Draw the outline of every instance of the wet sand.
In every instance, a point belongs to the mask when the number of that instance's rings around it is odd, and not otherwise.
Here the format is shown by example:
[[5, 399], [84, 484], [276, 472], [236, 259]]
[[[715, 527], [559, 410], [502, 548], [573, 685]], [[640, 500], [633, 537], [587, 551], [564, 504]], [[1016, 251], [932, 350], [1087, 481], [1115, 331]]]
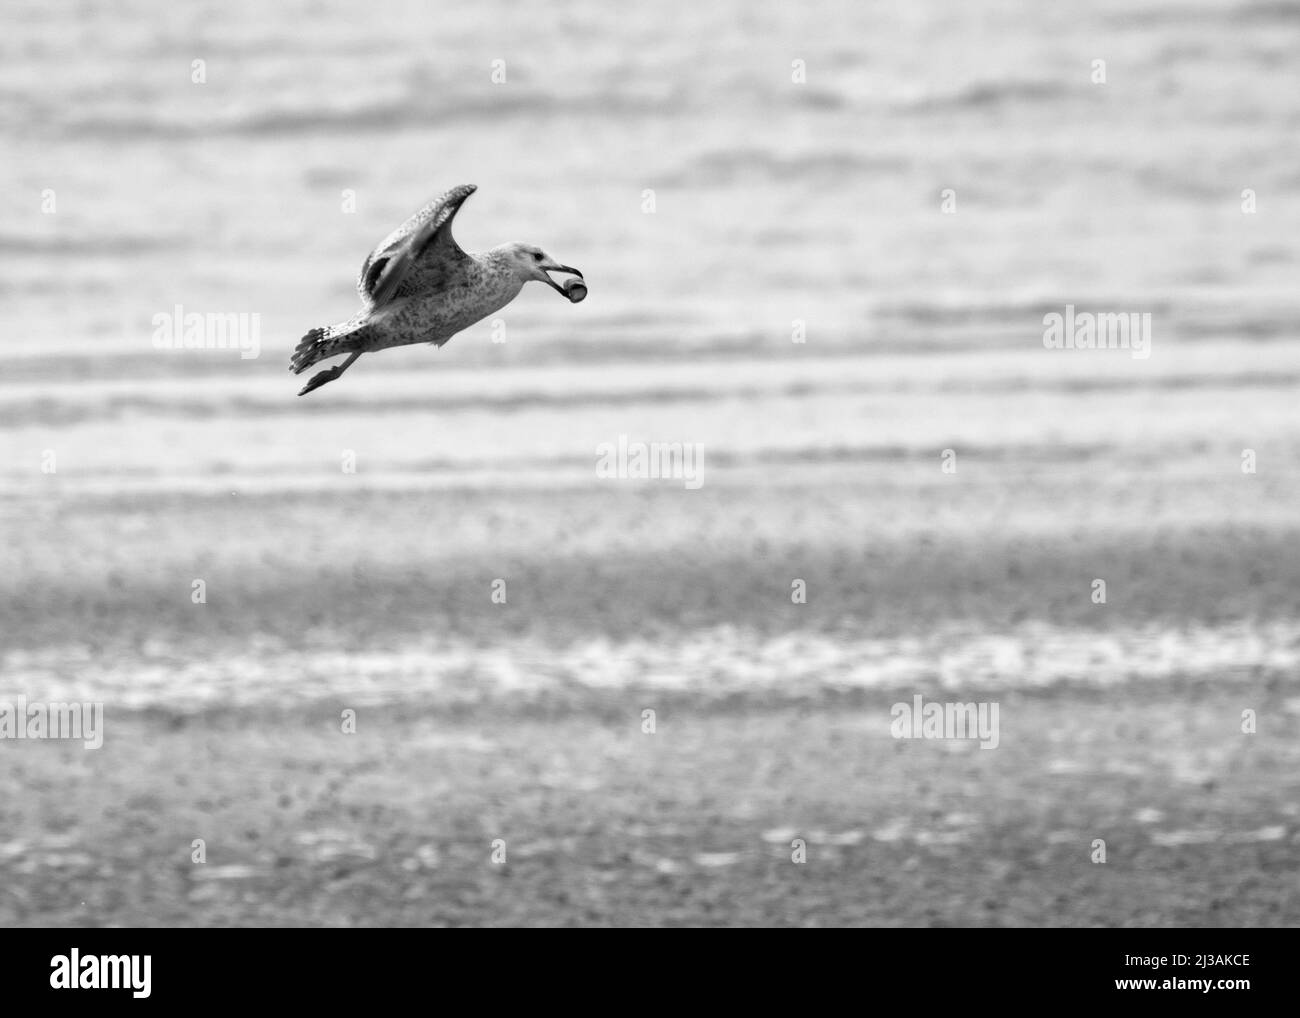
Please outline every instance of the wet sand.
[[[386, 711], [360, 712], [356, 735], [341, 735], [331, 711], [275, 718], [246, 714], [194, 721], [139, 718], [116, 722], [103, 752], [30, 745], [4, 771], [5, 922], [38, 925], [667, 925], [760, 924], [1210, 926], [1295, 925], [1300, 909], [1295, 881], [1300, 705], [1283, 706], [1278, 691], [1236, 695], [1171, 684], [1116, 704], [1094, 691], [1019, 694], [1004, 698], [1001, 748], [891, 739], [879, 703], [695, 712], [687, 702], [661, 710], [654, 735], [641, 734], [639, 716], [467, 722]], [[1254, 737], [1240, 734], [1236, 719], [1247, 702], [1268, 719]], [[195, 837], [206, 840], [207, 864], [189, 861]], [[806, 863], [791, 862], [795, 838], [806, 841]], [[1105, 840], [1106, 863], [1093, 863], [1094, 839]], [[492, 862], [494, 840], [505, 841], [505, 863]]]
[[[1240, 478], [1095, 482], [1078, 465], [1061, 473], [1020, 464], [1021, 484], [969, 478], [935, 498], [932, 463], [853, 480], [834, 465], [753, 484], [737, 476], [694, 493], [662, 485], [501, 492], [466, 490], [391, 495], [119, 498], [4, 503], [7, 524], [26, 528], [3, 599], [8, 671], [32, 700], [68, 691], [105, 701], [107, 738], [98, 752], [58, 743], [8, 742], [0, 787], [1, 921], [13, 924], [902, 924], [1282, 925], [1300, 921], [1293, 876], [1300, 853], [1293, 621], [1300, 585], [1283, 481], [1231, 496]], [[890, 706], [914, 696], [1000, 704], [1000, 746], [890, 737]], [[1028, 649], [1046, 632], [1075, 633], [1098, 647], [1125, 634], [1120, 655], [1053, 671], [1050, 652], [1024, 671], [960, 665], [962, 643], [997, 634]], [[1199, 628], [1210, 635], [1247, 631], [1251, 662], [1200, 660], [1195, 645], [1136, 670], [1135, 649], [1163, 646]], [[895, 641], [851, 683], [845, 661], [805, 656], [872, 640]], [[398, 650], [403, 685], [367, 686], [367, 667], [389, 676]], [[745, 655], [757, 646], [776, 661], [775, 680]], [[1108, 604], [1091, 603], [1092, 576], [1108, 577]], [[905, 653], [920, 669], [904, 682], [889, 678]], [[793, 576], [808, 579], [809, 603], [790, 603]], [[193, 575], [208, 578], [207, 604], [190, 602]], [[434, 654], [451, 644], [464, 654], [459, 672]], [[492, 578], [507, 578], [508, 604], [491, 603]], [[790, 862], [792, 839], [806, 839], [807, 863]], [[521, 675], [535, 683], [500, 682], [504, 659]], [[357, 733], [340, 733], [343, 710], [357, 710]], [[192, 839], [206, 841], [207, 863], [190, 862]], [[1257, 711], [1258, 733], [1240, 732], [1245, 708]], [[1090, 862], [1095, 838], [1106, 840], [1107, 863]], [[683, 662], [680, 647], [704, 640], [706, 651]], [[490, 861], [495, 838], [506, 840], [506, 864]], [[654, 735], [640, 732], [645, 708], [657, 712]]]

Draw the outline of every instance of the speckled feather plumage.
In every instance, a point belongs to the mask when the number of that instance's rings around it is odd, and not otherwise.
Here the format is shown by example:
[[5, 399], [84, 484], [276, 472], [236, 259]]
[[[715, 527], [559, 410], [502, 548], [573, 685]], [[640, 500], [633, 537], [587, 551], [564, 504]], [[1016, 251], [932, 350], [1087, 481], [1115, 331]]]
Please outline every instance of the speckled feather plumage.
[[452, 237], [451, 224], [462, 203], [477, 189], [474, 185], [462, 185], [445, 192], [415, 213], [374, 249], [364, 262], [356, 284], [363, 306], [361, 312], [346, 322], [310, 331], [298, 344], [290, 368], [298, 374], [318, 362], [343, 353], [357, 354], [417, 343], [445, 344], [453, 335], [507, 305], [524, 285], [500, 248], [476, 255], [463, 251]]

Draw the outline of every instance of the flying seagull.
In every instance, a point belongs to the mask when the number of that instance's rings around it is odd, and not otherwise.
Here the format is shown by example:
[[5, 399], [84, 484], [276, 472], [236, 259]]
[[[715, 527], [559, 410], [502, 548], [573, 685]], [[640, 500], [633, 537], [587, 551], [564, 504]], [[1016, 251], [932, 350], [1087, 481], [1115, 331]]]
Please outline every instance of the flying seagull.
[[[292, 356], [290, 368], [296, 375], [322, 360], [345, 353], [349, 356], [341, 364], [316, 374], [298, 394], [303, 395], [339, 377], [363, 353], [423, 342], [441, 347], [455, 334], [509, 304], [528, 280], [542, 280], [575, 304], [587, 295], [581, 271], [559, 263], [537, 247], [512, 241], [476, 255], [461, 250], [451, 235], [451, 223], [462, 203], [477, 189], [475, 185], [460, 185], [439, 196], [401, 225], [366, 258], [356, 284], [363, 309], [347, 322], [313, 329], [303, 337]], [[562, 287], [547, 274], [553, 271], [573, 274]]]

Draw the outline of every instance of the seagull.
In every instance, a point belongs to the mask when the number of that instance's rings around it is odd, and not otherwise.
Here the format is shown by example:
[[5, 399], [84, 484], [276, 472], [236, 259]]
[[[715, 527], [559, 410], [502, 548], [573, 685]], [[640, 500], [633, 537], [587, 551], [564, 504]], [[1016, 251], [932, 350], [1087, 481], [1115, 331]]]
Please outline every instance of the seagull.
[[[461, 205], [477, 189], [475, 185], [453, 187], [422, 208], [385, 239], [365, 260], [356, 283], [363, 310], [346, 322], [310, 330], [297, 344], [289, 369], [297, 375], [320, 361], [341, 354], [349, 354], [343, 363], [314, 375], [298, 395], [302, 396], [341, 376], [363, 353], [424, 342], [441, 347], [455, 334], [509, 304], [529, 280], [541, 280], [575, 304], [585, 297], [587, 290], [581, 271], [558, 262], [538, 247], [512, 241], [476, 255], [463, 251], [451, 236], [451, 223]], [[547, 273], [568, 273], [575, 277], [558, 285]]]

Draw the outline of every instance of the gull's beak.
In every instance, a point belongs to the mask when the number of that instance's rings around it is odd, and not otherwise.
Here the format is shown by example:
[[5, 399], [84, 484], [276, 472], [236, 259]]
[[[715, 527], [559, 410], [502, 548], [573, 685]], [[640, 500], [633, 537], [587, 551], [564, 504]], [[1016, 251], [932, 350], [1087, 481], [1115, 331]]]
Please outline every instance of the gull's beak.
[[548, 261], [541, 266], [544, 280], [554, 289], [562, 295], [567, 296], [564, 289], [546, 274], [550, 272], [560, 272], [575, 275], [580, 279], [584, 278], [582, 272], [575, 268], [552, 261]]

